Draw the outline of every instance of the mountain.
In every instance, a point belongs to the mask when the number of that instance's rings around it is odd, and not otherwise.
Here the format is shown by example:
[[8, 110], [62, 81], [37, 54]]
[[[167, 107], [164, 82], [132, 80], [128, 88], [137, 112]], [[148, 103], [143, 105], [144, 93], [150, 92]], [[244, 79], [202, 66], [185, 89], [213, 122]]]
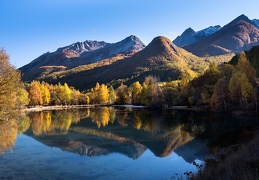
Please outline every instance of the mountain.
[[244, 15], [241, 15], [215, 33], [208, 36], [200, 40], [188, 45], [183, 46], [184, 49], [198, 56], [212, 56], [225, 54], [232, 53], [239, 53], [244, 50], [247, 50], [254, 46], [259, 44], [259, 30], [256, 26], [254, 22]]
[[33, 77], [37, 77], [54, 72], [66, 69], [70, 69], [78, 66], [83, 65], [94, 63], [106, 59], [110, 59], [112, 58], [116, 60], [131, 56], [137, 52], [145, 48], [145, 46], [140, 39], [135, 36], [130, 36], [125, 39], [119, 42], [115, 43], [107, 43], [103, 41], [90, 41], [88, 40], [84, 42], [78, 42], [65, 47], [59, 48], [54, 52], [50, 53], [48, 52], [42, 55], [34, 60], [30, 63], [24, 66], [19, 69], [23, 75], [22, 78], [25, 81], [31, 80]]
[[202, 30], [196, 32], [191, 28], [186, 29], [183, 33], [174, 40], [173, 41], [174, 44], [180, 47], [185, 46], [189, 44], [191, 44], [199, 40], [204, 39], [204, 38], [213, 34], [221, 29], [222, 27], [218, 25], [214, 26], [211, 26]]
[[259, 28], [259, 19], [253, 19], [252, 22], [257, 26], [255, 27]]
[[133, 56], [112, 62], [112, 60], [105, 60], [87, 65], [79, 66], [75, 68], [52, 73], [44, 76], [32, 77], [32, 78], [54, 84], [59, 83], [65, 83], [65, 82], [74, 87], [81, 90], [86, 90], [95, 86], [96, 82], [102, 83], [116, 87], [122, 83], [129, 85], [136, 81], [143, 82], [147, 76], [151, 75], [159, 77], [161, 81], [166, 81], [169, 79], [179, 79], [182, 72], [186, 73], [193, 76], [197, 73], [201, 73], [206, 69], [210, 62], [221, 62], [223, 60], [212, 57], [215, 59], [205, 58], [200, 58], [173, 44], [171, 40], [165, 37], [160, 36], [153, 39], [151, 43], [144, 49], [134, 54]]
[[[115, 43], [108, 43], [101, 41], [86, 41], [82, 43], [76, 43], [59, 49], [52, 53], [46, 53], [25, 66], [19, 69], [22, 73], [22, 80], [25, 81], [39, 80], [55, 84], [59, 82], [63, 84], [65, 82], [77, 89], [83, 90], [87, 90], [95, 86], [96, 82], [102, 83], [116, 87], [122, 83], [129, 85], [137, 81], [142, 83], [146, 77], [150, 75], [159, 77], [161, 81], [166, 81], [169, 79], [178, 79], [182, 73], [186, 73], [192, 77], [198, 74], [203, 73], [211, 62], [221, 63], [231, 59], [229, 56], [224, 56], [200, 58], [173, 44], [171, 40], [165, 37], [160, 36], [153, 39], [151, 43], [146, 47], [136, 36], [130, 36], [119, 42]], [[199, 34], [206, 34], [206, 30], [204, 33]]]

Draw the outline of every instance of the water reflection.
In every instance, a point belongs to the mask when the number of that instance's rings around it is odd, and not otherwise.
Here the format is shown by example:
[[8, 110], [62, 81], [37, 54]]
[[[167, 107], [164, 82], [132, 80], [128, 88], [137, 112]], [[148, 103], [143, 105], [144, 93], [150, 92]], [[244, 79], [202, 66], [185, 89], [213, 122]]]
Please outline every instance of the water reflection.
[[187, 111], [177, 111], [173, 110], [159, 111], [154, 111], [131, 109], [124, 109], [108, 107], [100, 107], [102, 108], [84, 109], [76, 109], [60, 111], [32, 112], [19, 121], [18, 125], [14, 123], [9, 128], [8, 133], [13, 133], [13, 136], [5, 136], [12, 139], [8, 145], [0, 145], [3, 147], [10, 147], [14, 145], [16, 133], [24, 133], [49, 146], [53, 147], [57, 147], [63, 150], [82, 155], [93, 156], [105, 155], [116, 152], [123, 154], [131, 158], [135, 159], [140, 157], [146, 149], [151, 150], [157, 157], [165, 157], [175, 152], [183, 157], [187, 162], [191, 162], [197, 159], [203, 159], [212, 153], [216, 153], [219, 149], [237, 140], [233, 133], [239, 133], [240, 129], [254, 126], [256, 121], [252, 118], [246, 120], [246, 124], [241, 122], [244, 120], [226, 116]]
[[[54, 131], [60, 131], [67, 132], [72, 124], [76, 124], [81, 121], [80, 120], [81, 118], [90, 116], [89, 115], [89, 109], [85, 110], [87, 111], [70, 110], [58, 111], [52, 111], [34, 112], [30, 112], [26, 118], [20, 120], [21, 128], [25, 132], [30, 126], [34, 135], [38, 136], [43, 134], [44, 133], [48, 133]], [[24, 126], [25, 123], [27, 126]], [[30, 125], [29, 127], [28, 125], [29, 123]], [[24, 128], [26, 127], [27, 129]]]
[[2, 154], [2, 155], [7, 151], [12, 149], [15, 143], [16, 139], [16, 135], [18, 131], [18, 126], [16, 120], [12, 119], [8, 119], [10, 120], [0, 120], [0, 154]]

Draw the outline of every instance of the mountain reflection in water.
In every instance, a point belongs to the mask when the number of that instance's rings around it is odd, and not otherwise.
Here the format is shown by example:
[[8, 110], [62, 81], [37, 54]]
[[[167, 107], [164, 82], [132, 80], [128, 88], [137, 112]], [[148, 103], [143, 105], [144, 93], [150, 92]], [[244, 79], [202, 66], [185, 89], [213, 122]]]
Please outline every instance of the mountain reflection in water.
[[209, 113], [180, 110], [163, 110], [159, 111], [143, 109], [136, 109], [113, 107], [99, 107], [101, 108], [83, 109], [75, 109], [55, 111], [31, 112], [18, 117], [13, 116], [4, 121], [0, 121], [0, 151], [2, 155], [0, 158], [0, 179], [45, 179], [166, 179], [185, 179], [184, 172], [189, 171], [196, 172], [197, 168], [192, 163], [193, 161], [200, 163], [207, 157], [220, 151], [221, 149], [239, 141], [239, 137], [247, 131], [257, 126], [256, 118], [246, 117], [235, 118], [230, 116]]
[[[112, 153], [120, 153], [137, 160], [147, 148], [159, 157], [165, 157], [169, 155], [174, 151], [190, 163], [196, 159], [202, 160], [207, 157], [212, 153], [216, 153], [222, 147], [237, 140], [233, 137], [233, 132], [238, 133], [240, 129], [249, 127], [249, 125], [253, 126], [255, 121], [251, 119], [246, 120], [246, 124], [242, 124], [242, 120], [235, 119], [232, 117], [216, 116], [212, 114], [187, 111], [172, 110], [154, 111], [125, 108], [101, 107], [102, 108], [82, 109], [75, 109], [59, 111], [29, 112], [28, 116], [18, 121], [18, 130], [8, 131], [14, 134], [18, 133], [23, 133], [50, 147], [56, 147], [66, 151], [82, 155], [91, 156], [95, 156], [106, 155]], [[15, 139], [12, 139], [8, 148], [13, 145]]]
[[134, 159], [138, 158], [148, 147], [156, 156], [163, 157], [169, 155], [178, 147], [183, 145], [193, 139], [188, 132], [182, 131], [179, 123], [173, 123], [171, 127], [163, 125], [163, 116], [160, 115], [161, 112], [153, 113], [143, 110], [122, 110], [105, 107], [101, 107], [103, 108], [80, 110], [73, 110], [46, 112], [32, 112], [28, 115], [31, 127], [24, 133], [47, 145], [53, 147], [57, 147], [65, 151], [68, 151], [82, 155], [95, 156], [104, 155], [115, 152], [123, 154]]

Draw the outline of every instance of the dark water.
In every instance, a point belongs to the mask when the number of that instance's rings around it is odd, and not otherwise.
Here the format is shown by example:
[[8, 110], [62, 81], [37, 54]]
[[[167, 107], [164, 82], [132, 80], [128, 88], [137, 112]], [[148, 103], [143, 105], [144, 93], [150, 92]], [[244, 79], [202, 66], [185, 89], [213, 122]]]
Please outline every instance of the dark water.
[[184, 172], [189, 171], [196, 172], [197, 168], [191, 162], [202, 163], [204, 159], [211, 156], [232, 144], [238, 143], [250, 130], [257, 126], [257, 117], [241, 117], [237, 118], [224, 114], [213, 114], [209, 113], [178, 110], [165, 110], [161, 111], [103, 107], [95, 109], [78, 109], [59, 111], [33, 112], [19, 118], [18, 122], [14, 122], [7, 128], [6, 133], [1, 133], [0, 149], [3, 154], [0, 158], [0, 179], [121, 179], [174, 179], [185, 178]]

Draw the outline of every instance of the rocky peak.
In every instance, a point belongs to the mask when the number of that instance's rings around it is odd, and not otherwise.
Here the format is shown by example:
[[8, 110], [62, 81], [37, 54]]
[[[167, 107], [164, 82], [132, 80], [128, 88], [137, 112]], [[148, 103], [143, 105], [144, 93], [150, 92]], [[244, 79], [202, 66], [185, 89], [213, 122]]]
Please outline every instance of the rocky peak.
[[75, 53], [79, 55], [85, 52], [93, 51], [97, 49], [101, 48], [109, 44], [110, 43], [107, 43], [103, 41], [95, 41], [87, 40], [83, 42], [79, 42], [71, 44], [71, 45], [60, 48], [57, 49], [57, 52], [69, 51], [73, 51]]
[[189, 28], [185, 30], [182, 34], [183, 35], [195, 34], [194, 33], [196, 32], [191, 28], [189, 26]]
[[259, 19], [253, 19], [252, 21], [257, 28], [259, 28]]
[[223, 27], [224, 29], [227, 28], [232, 27], [230, 26], [235, 26], [242, 23], [246, 23], [253, 24], [253, 23], [248, 17], [243, 14], [239, 16], [235, 19]]

